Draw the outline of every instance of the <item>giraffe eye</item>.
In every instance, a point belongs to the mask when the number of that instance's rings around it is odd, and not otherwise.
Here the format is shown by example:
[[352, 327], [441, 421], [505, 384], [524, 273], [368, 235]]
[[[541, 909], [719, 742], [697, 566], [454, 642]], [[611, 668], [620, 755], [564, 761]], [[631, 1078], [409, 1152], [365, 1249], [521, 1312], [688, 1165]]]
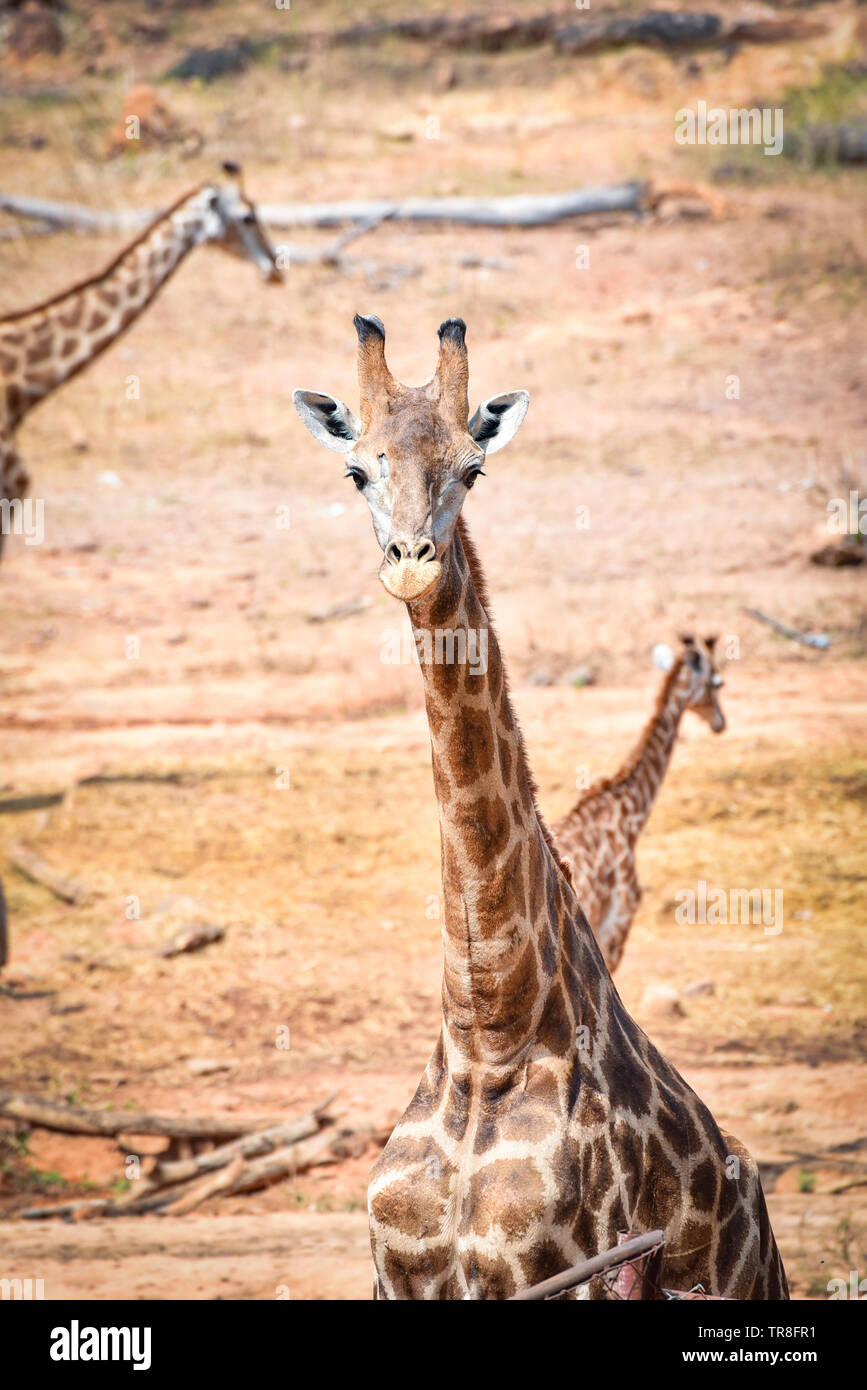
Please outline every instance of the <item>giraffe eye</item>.
[[486, 476], [481, 466], [476, 466], [468, 471], [464, 476], [464, 484], [467, 489], [473, 488], [472, 487], [479, 476]]
[[345, 476], [352, 479], [358, 491], [362, 491], [367, 484], [368, 480], [362, 470], [354, 467], [349, 467]]

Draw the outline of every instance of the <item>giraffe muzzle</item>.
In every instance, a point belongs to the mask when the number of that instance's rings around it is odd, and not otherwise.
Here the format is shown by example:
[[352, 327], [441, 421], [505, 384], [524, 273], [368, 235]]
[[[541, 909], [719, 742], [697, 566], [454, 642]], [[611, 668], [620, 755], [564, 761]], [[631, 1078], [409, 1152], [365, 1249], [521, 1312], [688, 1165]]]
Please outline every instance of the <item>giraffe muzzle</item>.
[[404, 601], [409, 601], [419, 598], [432, 587], [442, 574], [442, 565], [436, 557], [435, 546], [430, 539], [422, 539], [410, 547], [404, 541], [392, 541], [386, 546], [384, 559], [379, 572], [379, 576], [386, 590], [393, 596]]

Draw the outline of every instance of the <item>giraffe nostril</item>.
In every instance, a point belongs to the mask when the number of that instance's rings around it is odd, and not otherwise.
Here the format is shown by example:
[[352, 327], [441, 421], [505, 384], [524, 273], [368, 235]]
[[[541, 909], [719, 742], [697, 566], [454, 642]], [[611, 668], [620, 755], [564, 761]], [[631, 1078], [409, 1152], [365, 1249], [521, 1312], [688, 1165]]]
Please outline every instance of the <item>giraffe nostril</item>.
[[425, 562], [434, 560], [436, 556], [435, 546], [431, 540], [427, 539], [419, 543], [414, 552], [414, 558], [420, 561]]
[[398, 565], [405, 557], [405, 548], [401, 543], [395, 542], [391, 542], [387, 547], [385, 552], [386, 558], [391, 564]]

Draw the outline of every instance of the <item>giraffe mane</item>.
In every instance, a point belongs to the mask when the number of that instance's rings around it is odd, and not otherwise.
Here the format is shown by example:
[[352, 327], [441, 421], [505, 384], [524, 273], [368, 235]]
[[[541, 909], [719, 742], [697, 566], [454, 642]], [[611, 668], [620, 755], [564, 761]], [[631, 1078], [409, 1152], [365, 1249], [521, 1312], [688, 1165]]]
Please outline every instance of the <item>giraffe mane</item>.
[[[570, 866], [561, 853], [556, 840], [539, 807], [538, 787], [527, 757], [524, 736], [515, 712], [510, 692], [508, 674], [503, 662], [503, 678], [506, 695], [514, 722], [517, 738], [517, 764], [524, 774], [531, 796], [536, 817], [542, 837], [549, 850], [553, 861], [570, 886], [574, 886]], [[464, 518], [458, 517], [457, 529], [467, 560], [470, 572], [479, 601], [487, 616], [491, 631], [495, 632], [490, 606], [487, 585], [476, 546], [469, 533]]]
[[112, 261], [96, 273], [33, 305], [0, 316], [0, 325], [17, 321], [54, 306], [78, 292], [88, 289], [102, 281], [116, 269], [125, 258], [151, 234], [156, 226], [174, 213], [179, 207], [196, 193], [208, 185], [204, 182], [188, 190], [144, 227], [138, 236], [124, 244]]
[[574, 805], [573, 810], [584, 804], [597, 795], [611, 790], [628, 779], [635, 771], [643, 758], [648, 740], [659, 716], [666, 704], [683, 666], [684, 658], [681, 654], [666, 674], [658, 692], [652, 713], [646, 722], [636, 745], [617, 771], [610, 775], [596, 780], [585, 790]]

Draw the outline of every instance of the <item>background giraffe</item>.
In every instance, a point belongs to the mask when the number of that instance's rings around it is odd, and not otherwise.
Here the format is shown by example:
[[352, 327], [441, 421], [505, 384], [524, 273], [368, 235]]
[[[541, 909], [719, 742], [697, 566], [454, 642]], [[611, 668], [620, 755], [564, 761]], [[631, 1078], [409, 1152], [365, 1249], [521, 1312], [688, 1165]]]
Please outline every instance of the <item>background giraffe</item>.
[[663, 648], [672, 664], [662, 684], [652, 716], [635, 749], [616, 774], [593, 784], [553, 828], [563, 854], [570, 860], [576, 893], [611, 973], [617, 968], [642, 895], [637, 876], [635, 857], [637, 841], [653, 807], [673, 751], [682, 714], [692, 708], [718, 734], [727, 727], [717, 696], [723, 682], [714, 665], [714, 636], [697, 643], [692, 637], [684, 637], [680, 654], [673, 661], [669, 649]]
[[[30, 410], [89, 364], [138, 318], [193, 248], [208, 243], [254, 262], [268, 281], [277, 283], [284, 278], [252, 204], [236, 181], [222, 185], [206, 185], [190, 191], [164, 212], [100, 273], [35, 306], [0, 318], [0, 504], [6, 503], [0, 516], [0, 554], [13, 511], [30, 488], [30, 477], [16, 446], [17, 429]], [[235, 164], [225, 164], [223, 170], [234, 177], [241, 172]]]
[[379, 575], [389, 593], [406, 601], [421, 660], [440, 824], [444, 905], [442, 1031], [418, 1090], [373, 1170], [369, 1190], [370, 1234], [380, 1296], [388, 1298], [503, 1298], [615, 1243], [618, 1229], [666, 1229], [663, 1283], [671, 1288], [694, 1285], [742, 1299], [786, 1298], [787, 1286], [754, 1161], [735, 1140], [724, 1138], [707, 1109], [629, 1016], [617, 993], [540, 811], [513, 709], [479, 564], [459, 513], [488, 456], [510, 441], [527, 412], [528, 393], [514, 390], [486, 401], [468, 422], [468, 369], [464, 322], [452, 318], [441, 325], [438, 369], [428, 385], [410, 390], [395, 380], [386, 366], [382, 322], [357, 316], [361, 417], [323, 391], [295, 391], [295, 407], [315, 437], [346, 458], [347, 474], [367, 501], [383, 557]]

